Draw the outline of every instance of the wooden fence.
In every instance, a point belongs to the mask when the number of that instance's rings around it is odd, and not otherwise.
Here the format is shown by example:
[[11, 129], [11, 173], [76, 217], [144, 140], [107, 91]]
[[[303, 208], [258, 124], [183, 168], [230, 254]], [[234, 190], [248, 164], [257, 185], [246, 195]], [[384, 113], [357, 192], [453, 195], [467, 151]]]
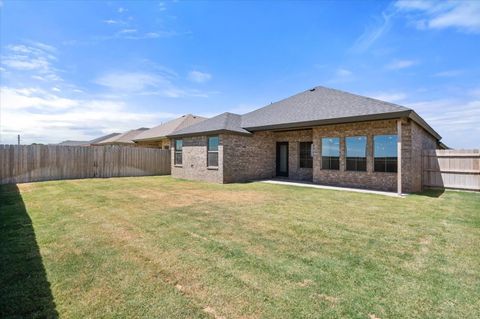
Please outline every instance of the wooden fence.
[[113, 146], [91, 146], [87, 147], [77, 146], [35, 145], [24, 146], [10, 145], [0, 145], [0, 184], [19, 183], [39, 181], [69, 179], [117, 177], [126, 176], [165, 175], [170, 174], [170, 151], [166, 150], [135, 147]]
[[480, 191], [480, 150], [476, 149], [474, 150], [427, 150], [423, 152], [423, 184], [427, 187], [436, 187], [462, 189]]

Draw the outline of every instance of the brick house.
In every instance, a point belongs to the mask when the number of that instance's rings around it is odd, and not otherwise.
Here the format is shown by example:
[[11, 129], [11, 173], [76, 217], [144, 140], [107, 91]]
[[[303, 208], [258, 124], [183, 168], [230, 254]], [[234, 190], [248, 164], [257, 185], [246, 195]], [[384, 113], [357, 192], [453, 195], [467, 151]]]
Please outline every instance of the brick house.
[[172, 176], [182, 178], [222, 183], [241, 182], [278, 177], [321, 184], [403, 192], [413, 192], [422, 190], [422, 173], [421, 162], [423, 149], [439, 149], [441, 137], [419, 116], [412, 109], [378, 100], [324, 87], [316, 87], [243, 115], [224, 113], [172, 133]]
[[171, 143], [167, 135], [171, 134], [177, 130], [179, 130], [200, 122], [206, 119], [206, 118], [197, 115], [187, 114], [167, 122], [163, 123], [148, 130], [142, 132], [134, 137], [133, 140], [135, 146], [144, 147], [154, 148], [169, 149]]

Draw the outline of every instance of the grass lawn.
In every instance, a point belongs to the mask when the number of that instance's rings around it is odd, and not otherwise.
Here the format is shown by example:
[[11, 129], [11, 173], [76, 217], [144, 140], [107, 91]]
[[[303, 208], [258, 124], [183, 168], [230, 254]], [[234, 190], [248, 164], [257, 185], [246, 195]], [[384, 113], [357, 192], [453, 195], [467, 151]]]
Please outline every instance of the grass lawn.
[[121, 318], [469, 318], [480, 318], [480, 194], [459, 192], [429, 193], [402, 198], [257, 183], [222, 185], [176, 180], [170, 177], [143, 177], [107, 179], [60, 181], [4, 186], [0, 186], [0, 317]]

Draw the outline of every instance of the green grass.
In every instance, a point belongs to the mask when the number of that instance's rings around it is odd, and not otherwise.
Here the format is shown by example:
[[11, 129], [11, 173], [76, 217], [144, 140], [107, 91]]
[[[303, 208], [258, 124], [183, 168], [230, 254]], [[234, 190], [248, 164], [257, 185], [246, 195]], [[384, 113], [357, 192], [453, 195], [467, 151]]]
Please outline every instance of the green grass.
[[146, 177], [45, 182], [0, 187], [0, 317], [129, 318], [438, 318], [480, 318], [480, 194], [461, 192], [432, 192], [402, 198], [257, 183], [222, 185], [176, 180], [169, 177]]

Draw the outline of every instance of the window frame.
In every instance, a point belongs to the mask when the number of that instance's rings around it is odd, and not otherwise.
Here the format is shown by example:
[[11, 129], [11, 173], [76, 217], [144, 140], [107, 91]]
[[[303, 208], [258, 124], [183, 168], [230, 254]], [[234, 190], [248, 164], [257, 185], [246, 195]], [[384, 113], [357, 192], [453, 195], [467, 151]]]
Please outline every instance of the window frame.
[[[378, 135], [373, 135], [373, 171], [377, 173], [398, 173], [398, 149], [397, 151], [398, 136], [395, 134], [382, 134]], [[395, 137], [395, 148], [394, 148], [396, 155], [395, 157], [385, 156], [387, 157], [377, 157], [375, 152], [376, 150], [376, 146], [375, 137], [388, 137], [390, 136]], [[379, 166], [383, 166], [383, 169], [378, 169]], [[388, 170], [389, 167], [393, 167], [393, 170]]]
[[[299, 167], [302, 168], [306, 168], [308, 169], [313, 168], [313, 150], [312, 152], [313, 142], [311, 141], [302, 141], [304, 142], [299, 142]], [[305, 153], [305, 150], [303, 146], [306, 144], [309, 144], [308, 148], [308, 152]]]
[[[180, 167], [183, 166], [183, 139], [175, 139], [174, 142], [174, 166]], [[181, 148], [179, 151], [177, 147], [177, 142], [181, 142]], [[178, 155], [180, 155], [180, 162], [178, 162], [177, 154]]]
[[[321, 140], [321, 169], [324, 170], [329, 170], [340, 171], [340, 167], [341, 149], [341, 137], [322, 137]], [[326, 140], [327, 139], [337, 139], [338, 141], [338, 156], [324, 156], [324, 140]], [[336, 165], [332, 169], [332, 159], [335, 159]], [[324, 164], [325, 159], [327, 159], [329, 164], [326, 168]]]
[[[207, 168], [218, 168], [219, 160], [219, 150], [218, 150], [220, 143], [220, 139], [219, 135], [210, 135], [212, 136], [207, 136]], [[210, 139], [213, 138], [217, 138], [218, 142], [217, 143], [217, 150], [210, 150]], [[209, 165], [210, 163], [210, 155], [216, 155], [216, 159], [217, 165]]]
[[[345, 137], [345, 169], [346, 171], [357, 172], [366, 172], [367, 170], [367, 161], [368, 137], [365, 135], [357, 135], [355, 136], [349, 136]], [[364, 152], [364, 156], [362, 157], [352, 156], [348, 157], [348, 140], [350, 139], [354, 139], [357, 138], [364, 138], [365, 144]], [[351, 162], [352, 160], [354, 164], [354, 168], [349, 167], [349, 162]], [[359, 162], [361, 165], [360, 169], [359, 167]]]

